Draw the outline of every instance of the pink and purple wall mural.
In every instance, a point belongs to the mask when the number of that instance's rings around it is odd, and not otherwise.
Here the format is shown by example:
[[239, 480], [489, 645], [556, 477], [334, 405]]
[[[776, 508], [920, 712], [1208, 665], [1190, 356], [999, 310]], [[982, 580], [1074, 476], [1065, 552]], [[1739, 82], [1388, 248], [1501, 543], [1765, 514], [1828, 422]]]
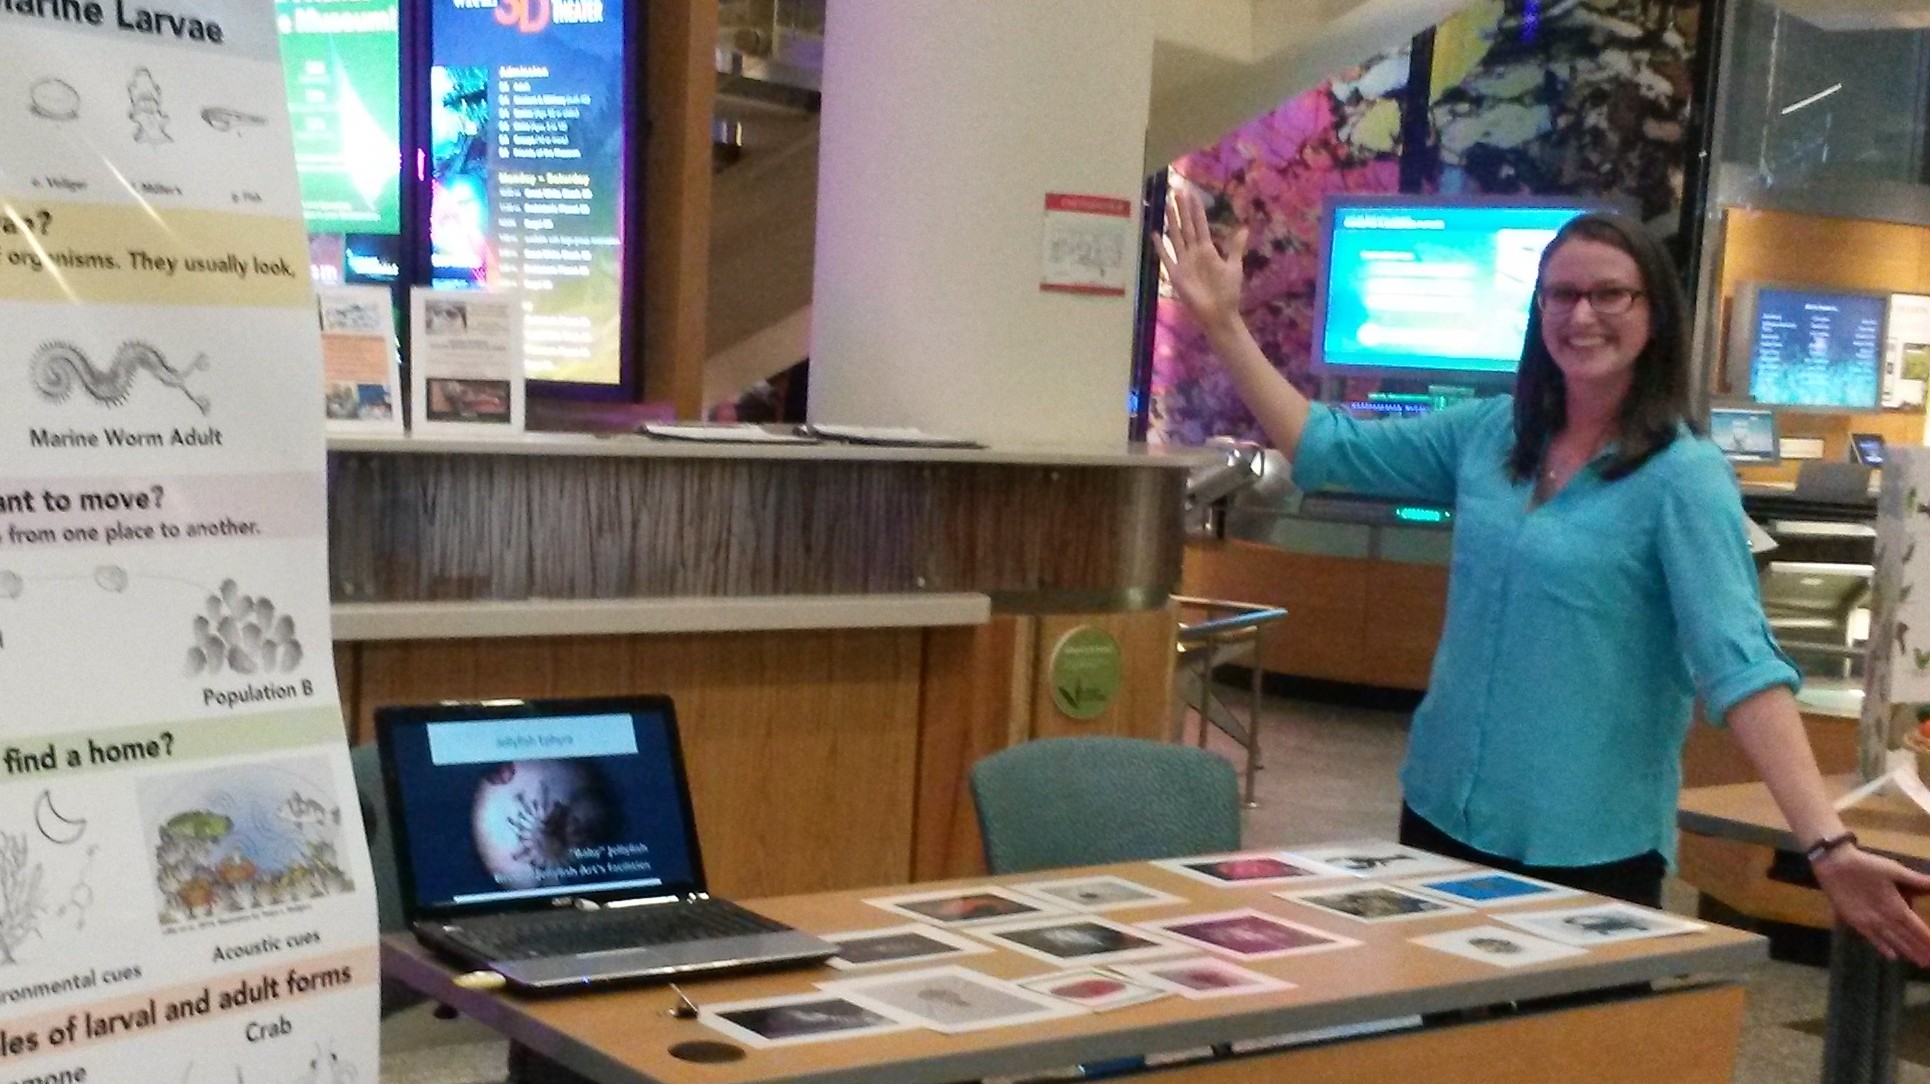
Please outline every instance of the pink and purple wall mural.
[[[1174, 164], [1174, 184], [1190, 184], [1205, 198], [1216, 226], [1249, 228], [1245, 314], [1265, 353], [1303, 392], [1318, 395], [1321, 383], [1309, 372], [1319, 226], [1324, 200], [1330, 193], [1443, 193], [1461, 195], [1597, 195], [1614, 197], [1667, 234], [1681, 215], [1685, 163], [1689, 158], [1699, 0], [1485, 0], [1409, 47], [1391, 52], [1287, 102]], [[1160, 297], [1152, 346], [1148, 440], [1191, 446], [1218, 434], [1256, 441], [1262, 437], [1196, 329], [1171, 297]], [[1368, 394], [1375, 382], [1354, 381], [1337, 392], [1346, 399]], [[1424, 98], [1409, 84], [1425, 79]], [[1425, 117], [1408, 115], [1424, 101]]]

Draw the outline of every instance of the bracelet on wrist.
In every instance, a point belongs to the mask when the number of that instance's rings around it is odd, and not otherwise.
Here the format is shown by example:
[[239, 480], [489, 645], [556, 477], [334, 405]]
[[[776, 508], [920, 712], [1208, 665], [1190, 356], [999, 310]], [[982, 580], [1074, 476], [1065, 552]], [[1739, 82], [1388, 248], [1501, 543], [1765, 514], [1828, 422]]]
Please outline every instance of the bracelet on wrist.
[[1856, 846], [1859, 840], [1854, 832], [1846, 831], [1838, 835], [1823, 838], [1808, 847], [1804, 853], [1805, 860], [1812, 865], [1840, 849], [1846, 846]]

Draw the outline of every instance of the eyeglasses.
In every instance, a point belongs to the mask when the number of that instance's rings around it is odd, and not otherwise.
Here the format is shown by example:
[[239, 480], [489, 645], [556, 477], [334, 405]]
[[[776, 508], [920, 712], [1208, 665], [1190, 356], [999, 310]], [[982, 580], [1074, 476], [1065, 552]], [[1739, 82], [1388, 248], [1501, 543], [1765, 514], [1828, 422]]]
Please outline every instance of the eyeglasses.
[[1584, 290], [1565, 286], [1545, 287], [1537, 293], [1537, 303], [1542, 311], [1563, 314], [1571, 313], [1585, 297], [1596, 314], [1609, 316], [1620, 315], [1630, 310], [1636, 299], [1644, 296], [1644, 291], [1624, 286], [1608, 285]]

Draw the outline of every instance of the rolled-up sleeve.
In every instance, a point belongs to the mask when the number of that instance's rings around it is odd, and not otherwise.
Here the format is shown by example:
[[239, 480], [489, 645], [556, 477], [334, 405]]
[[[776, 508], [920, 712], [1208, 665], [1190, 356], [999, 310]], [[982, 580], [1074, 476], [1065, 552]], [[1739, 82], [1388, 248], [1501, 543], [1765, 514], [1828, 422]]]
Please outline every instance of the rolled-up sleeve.
[[1801, 685], [1801, 674], [1777, 644], [1761, 605], [1759, 581], [1749, 548], [1739, 490], [1728, 467], [1712, 445], [1678, 461], [1680, 467], [1665, 494], [1656, 537], [1676, 628], [1707, 719], [1720, 724], [1736, 703], [1779, 683], [1794, 691]]
[[1461, 405], [1419, 417], [1362, 422], [1328, 406], [1314, 406], [1293, 462], [1294, 483], [1303, 491], [1338, 488], [1377, 496], [1449, 504], [1454, 500], [1459, 463], [1468, 434], [1492, 420], [1497, 411], [1510, 413], [1512, 400], [1504, 396]]

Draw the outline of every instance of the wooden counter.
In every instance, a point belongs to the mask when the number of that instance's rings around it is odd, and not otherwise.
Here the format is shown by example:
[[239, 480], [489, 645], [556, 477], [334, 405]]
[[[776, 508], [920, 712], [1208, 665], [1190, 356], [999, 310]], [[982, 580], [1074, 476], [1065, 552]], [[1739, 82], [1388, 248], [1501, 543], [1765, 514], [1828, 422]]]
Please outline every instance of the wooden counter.
[[[632, 435], [535, 433], [507, 439], [333, 438], [329, 451], [329, 541], [338, 677], [354, 737], [367, 740], [375, 706], [452, 699], [666, 693], [676, 698], [711, 882], [738, 896], [803, 892], [970, 873], [980, 868], [979, 842], [964, 777], [976, 758], [1031, 737], [1075, 733], [1165, 737], [1176, 619], [1166, 603], [1179, 578], [1184, 481], [1195, 454], [1026, 448], [963, 450], [663, 442]], [[1058, 713], [1044, 684], [1053, 649], [1063, 634], [1085, 624], [1105, 629], [1121, 644], [1121, 692], [1099, 718], [1079, 722]], [[826, 830], [863, 823], [860, 836]]]

